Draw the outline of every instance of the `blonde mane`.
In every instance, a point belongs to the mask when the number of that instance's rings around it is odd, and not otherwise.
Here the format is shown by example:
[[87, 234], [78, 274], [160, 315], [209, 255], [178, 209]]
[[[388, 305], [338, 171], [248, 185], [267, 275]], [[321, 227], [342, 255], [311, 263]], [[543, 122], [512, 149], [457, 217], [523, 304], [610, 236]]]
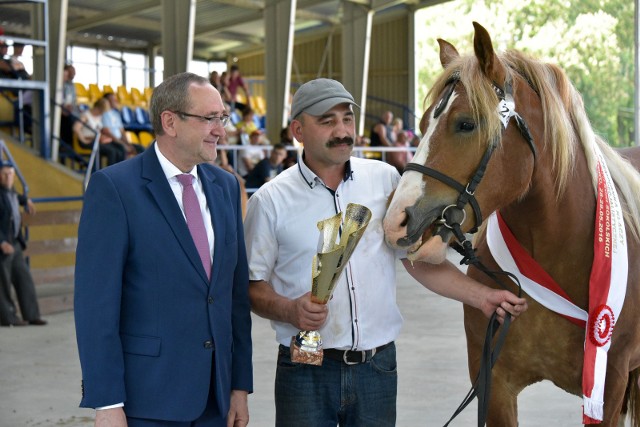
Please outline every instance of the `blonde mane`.
[[[640, 198], [635, 196], [640, 193], [640, 176], [630, 163], [617, 154], [604, 140], [595, 134], [588, 119], [580, 93], [574, 87], [562, 69], [555, 65], [542, 62], [517, 51], [511, 50], [497, 56], [499, 60], [513, 75], [513, 87], [516, 100], [516, 111], [518, 111], [517, 93], [519, 84], [528, 84], [537, 92], [541, 100], [544, 119], [544, 138], [546, 146], [540, 148], [552, 150], [552, 172], [554, 176], [556, 194], [561, 195], [566, 188], [568, 179], [571, 173], [576, 149], [581, 145], [591, 171], [595, 170], [596, 158], [593, 148], [596, 144], [601, 150], [617, 188], [624, 211], [625, 222], [636, 239], [640, 241]], [[474, 88], [467, 92], [467, 97], [475, 122], [480, 124], [480, 138], [484, 141], [496, 141], [502, 130], [496, 109], [498, 98], [492, 85], [481, 71], [477, 59], [472, 55], [465, 55], [457, 58], [449, 63], [445, 71], [436, 81], [427, 96], [428, 103], [433, 104], [454, 75], [459, 75], [460, 82], [467, 88]], [[597, 187], [597, 177], [592, 173], [593, 187]], [[495, 82], [501, 86], [504, 82]], [[517, 74], [525, 80], [518, 79]]]

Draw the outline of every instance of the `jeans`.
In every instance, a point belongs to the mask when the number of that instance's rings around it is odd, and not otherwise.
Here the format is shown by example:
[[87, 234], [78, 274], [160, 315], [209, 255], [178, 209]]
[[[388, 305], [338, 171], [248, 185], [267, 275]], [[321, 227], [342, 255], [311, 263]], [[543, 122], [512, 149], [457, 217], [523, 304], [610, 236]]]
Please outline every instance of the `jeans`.
[[338, 425], [342, 427], [386, 427], [395, 426], [396, 418], [397, 376], [396, 351], [395, 344], [391, 344], [372, 358], [370, 362], [353, 365], [347, 365], [340, 361], [324, 358], [322, 366], [291, 363], [289, 347], [280, 346], [278, 358], [275, 385], [276, 427], [334, 427]]

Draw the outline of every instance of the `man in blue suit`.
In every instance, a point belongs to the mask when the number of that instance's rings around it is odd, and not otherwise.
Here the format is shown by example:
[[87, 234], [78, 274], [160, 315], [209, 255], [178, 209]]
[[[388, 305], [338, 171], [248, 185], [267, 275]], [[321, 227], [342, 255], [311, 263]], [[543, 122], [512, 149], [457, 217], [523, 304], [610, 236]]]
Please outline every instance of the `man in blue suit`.
[[[204, 78], [187, 72], [168, 78], [154, 90], [150, 108], [156, 142], [141, 155], [93, 174], [85, 196], [79, 231], [76, 265], [75, 302], [76, 331], [83, 379], [81, 407], [97, 408], [95, 426], [246, 426], [248, 422], [247, 394], [252, 391], [251, 328], [247, 265], [243, 233], [239, 184], [234, 176], [207, 163], [215, 159], [217, 142], [224, 134], [224, 125], [228, 119], [219, 92]], [[193, 212], [198, 210], [201, 232], [191, 232]], [[188, 186], [196, 193], [188, 202], [186, 198]], [[189, 184], [183, 184], [183, 174], [190, 174]]]

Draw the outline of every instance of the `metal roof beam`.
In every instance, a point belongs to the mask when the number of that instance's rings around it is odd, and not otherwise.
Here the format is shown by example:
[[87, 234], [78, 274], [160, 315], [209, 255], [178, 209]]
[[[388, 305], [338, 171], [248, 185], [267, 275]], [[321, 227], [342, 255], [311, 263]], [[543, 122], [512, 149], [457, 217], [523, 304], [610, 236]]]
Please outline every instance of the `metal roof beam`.
[[123, 17], [161, 6], [161, 0], [147, 0], [128, 7], [108, 12], [104, 12], [96, 13], [95, 17], [80, 20], [76, 22], [73, 22], [68, 26], [67, 31], [75, 31], [79, 32], [89, 28], [108, 23]]

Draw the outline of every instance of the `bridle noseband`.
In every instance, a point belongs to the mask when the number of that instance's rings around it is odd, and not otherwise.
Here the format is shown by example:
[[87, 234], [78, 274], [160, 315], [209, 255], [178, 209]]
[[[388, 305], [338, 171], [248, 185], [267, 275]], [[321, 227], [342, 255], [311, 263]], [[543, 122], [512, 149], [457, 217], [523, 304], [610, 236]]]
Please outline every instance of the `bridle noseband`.
[[[470, 256], [469, 249], [472, 253], [471, 243], [465, 237], [460, 227], [466, 218], [465, 205], [470, 204], [475, 217], [475, 225], [468, 233], [474, 234], [483, 220], [480, 207], [475, 197], [475, 191], [484, 176], [489, 161], [496, 147], [500, 141], [502, 135], [496, 135], [486, 149], [474, 174], [470, 181], [465, 186], [447, 175], [430, 167], [411, 162], [406, 165], [404, 171], [416, 171], [436, 179], [458, 191], [459, 195], [456, 203], [445, 207], [441, 213], [437, 222], [453, 232], [456, 239], [463, 248], [465, 257]], [[491, 83], [499, 99], [498, 109], [504, 132], [511, 117], [514, 117], [520, 133], [528, 144], [533, 154], [535, 162], [537, 153], [532, 136], [525, 121], [515, 110], [511, 75], [507, 72], [503, 90], [495, 83]], [[460, 78], [459, 72], [455, 72], [446, 83], [444, 93], [434, 110], [433, 119], [437, 118], [444, 110]], [[461, 212], [462, 220], [455, 221], [455, 212]]]

